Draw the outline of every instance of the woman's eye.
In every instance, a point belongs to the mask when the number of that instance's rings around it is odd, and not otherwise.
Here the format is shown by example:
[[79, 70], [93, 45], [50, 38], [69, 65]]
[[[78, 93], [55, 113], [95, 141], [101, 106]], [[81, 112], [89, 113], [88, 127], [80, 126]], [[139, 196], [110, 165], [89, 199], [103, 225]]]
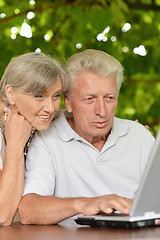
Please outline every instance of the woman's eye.
[[62, 94], [57, 94], [53, 96], [53, 99], [59, 99], [61, 95]]
[[36, 98], [40, 99], [43, 98], [43, 95], [35, 95], [35, 99]]
[[58, 98], [60, 97], [60, 94], [56, 94], [55, 97]]

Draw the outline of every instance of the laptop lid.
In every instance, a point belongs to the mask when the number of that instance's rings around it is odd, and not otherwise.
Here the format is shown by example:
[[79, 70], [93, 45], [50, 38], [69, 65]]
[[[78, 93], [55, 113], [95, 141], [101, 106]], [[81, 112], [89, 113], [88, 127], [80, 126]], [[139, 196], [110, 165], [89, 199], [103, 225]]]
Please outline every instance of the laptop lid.
[[129, 215], [132, 216], [138, 216], [146, 214], [152, 215], [153, 214], [160, 213], [160, 127], [154, 144], [150, 155], [148, 161], [144, 174], [135, 198]]

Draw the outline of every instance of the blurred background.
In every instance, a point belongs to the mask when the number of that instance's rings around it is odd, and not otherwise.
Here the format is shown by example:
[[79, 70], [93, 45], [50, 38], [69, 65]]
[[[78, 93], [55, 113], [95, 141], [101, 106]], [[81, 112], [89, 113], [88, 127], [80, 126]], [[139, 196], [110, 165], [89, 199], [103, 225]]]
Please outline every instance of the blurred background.
[[[21, 54], [34, 51], [41, 51], [54, 57], [63, 63], [74, 53], [90, 48], [102, 50], [112, 55], [120, 61], [125, 69], [124, 76], [124, 81], [119, 96], [119, 101], [116, 113], [116, 116], [133, 120], [138, 119], [140, 123], [147, 124], [151, 127], [151, 131], [156, 135], [160, 121], [160, 0], [13, 0], [0, 0], [0, 78], [1, 78], [7, 64], [14, 57]], [[62, 107], [64, 107], [63, 98], [62, 100]]]

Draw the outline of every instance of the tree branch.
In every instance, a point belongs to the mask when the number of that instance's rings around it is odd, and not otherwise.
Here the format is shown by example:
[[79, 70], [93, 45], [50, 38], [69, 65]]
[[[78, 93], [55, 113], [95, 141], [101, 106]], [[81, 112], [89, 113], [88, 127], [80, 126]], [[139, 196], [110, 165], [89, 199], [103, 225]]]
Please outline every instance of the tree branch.
[[137, 9], [152, 10], [156, 11], [160, 11], [160, 5], [157, 5], [154, 0], [151, 0], [153, 1], [149, 4], [140, 3], [142, 2], [139, 0], [135, 1], [135, 3], [131, 3], [127, 1], [129, 0], [125, 0], [125, 1], [129, 8]]
[[135, 79], [131, 78], [130, 80], [126, 79], [127, 80], [129, 81], [127, 82], [132, 82], [133, 84], [133, 82], [137, 84], [138, 83], [151, 84], [159, 84], [160, 82], [160, 80], [159, 79], [151, 80], [153, 79], [148, 80], [144, 80], [144, 81], [141, 79]]
[[3, 18], [0, 19], [0, 23], [5, 22], [7, 22], [15, 18], [25, 15], [29, 12], [31, 11], [34, 12], [39, 12], [39, 13], [44, 11], [48, 9], [54, 9], [62, 7], [72, 6], [76, 6], [77, 5], [81, 2], [83, 1], [81, 0], [75, 0], [74, 2], [66, 3], [62, 4], [54, 5], [43, 7], [44, 6], [40, 7], [37, 7], [33, 9], [28, 9], [24, 11], [14, 15]]

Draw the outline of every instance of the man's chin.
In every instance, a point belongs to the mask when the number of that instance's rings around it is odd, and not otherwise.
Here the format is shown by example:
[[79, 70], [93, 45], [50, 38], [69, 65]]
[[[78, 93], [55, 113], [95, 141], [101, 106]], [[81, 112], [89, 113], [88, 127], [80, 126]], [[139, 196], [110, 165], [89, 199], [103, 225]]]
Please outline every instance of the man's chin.
[[95, 136], [100, 137], [108, 136], [110, 133], [111, 129], [108, 129], [108, 127], [106, 128], [99, 128], [95, 130], [97, 131], [93, 131], [92, 134], [96, 133], [95, 134]]

